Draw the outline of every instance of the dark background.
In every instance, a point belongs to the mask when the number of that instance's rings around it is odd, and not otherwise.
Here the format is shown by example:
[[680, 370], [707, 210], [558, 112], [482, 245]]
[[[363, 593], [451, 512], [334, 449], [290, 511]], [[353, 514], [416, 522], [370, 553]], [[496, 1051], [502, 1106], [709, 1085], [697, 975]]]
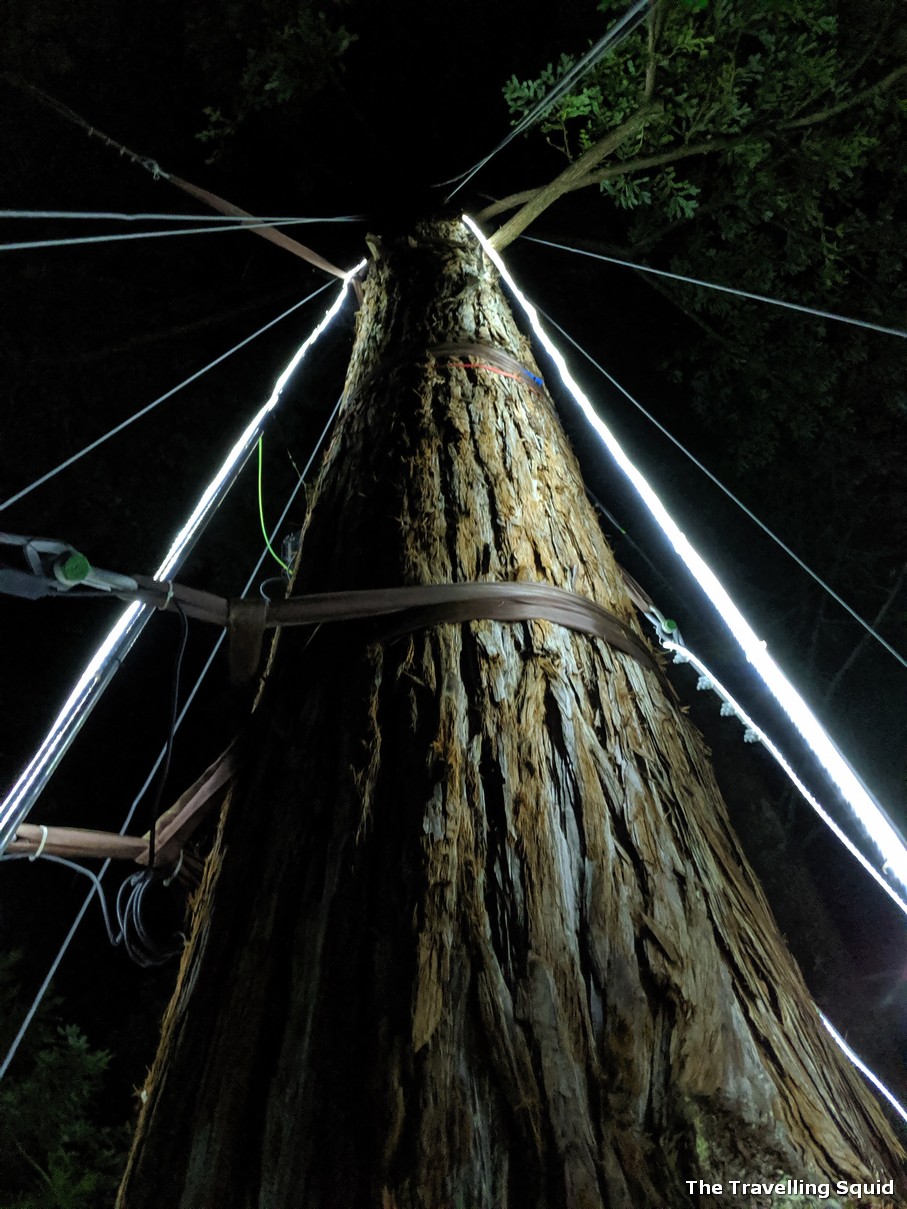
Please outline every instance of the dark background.
[[[506, 134], [510, 121], [499, 89], [510, 74], [531, 75], [562, 50], [582, 51], [606, 26], [590, 4], [561, 4], [536, 23], [515, 17], [512, 4], [460, 2], [453, 25], [424, 4], [352, 2], [329, 10], [358, 35], [324, 89], [285, 108], [260, 113], [208, 164], [214, 146], [195, 137], [243, 61], [242, 5], [224, 5], [219, 31], [201, 4], [16, 3], [6, 7], [3, 68], [30, 80], [142, 155], [257, 214], [362, 215], [362, 223], [289, 228], [287, 232], [345, 268], [362, 257], [366, 231], [393, 232], [444, 208], [442, 182], [467, 168]], [[323, 283], [323, 275], [250, 233], [228, 233], [5, 253], [2, 266], [4, 392], [0, 401], [0, 496], [9, 495]], [[763, 752], [744, 745], [737, 720], [719, 718], [717, 698], [696, 691], [696, 674], [679, 668], [675, 681], [713, 746], [722, 785], [786, 933], [824, 1010], [903, 1093], [904, 919], [814, 819]], [[67, 539], [103, 568], [150, 573], [204, 485], [334, 292], [324, 295], [2, 516], [4, 530]], [[612, 389], [576, 358], [569, 358], [601, 410], [807, 699], [817, 702], [835, 665], [817, 666], [790, 617], [816, 592], [811, 582]], [[523, 287], [709, 466], [722, 461], [722, 436], [691, 414], [682, 386], [660, 375], [652, 349], [701, 338], [689, 320], [633, 274], [519, 241], [505, 255]], [[173, 616], [156, 616], [54, 777], [31, 820], [118, 829], [166, 735], [178, 626]], [[201, 207], [7, 83], [0, 82], [2, 207], [205, 213]], [[590, 486], [626, 531], [605, 520], [619, 558], [772, 733], [821, 798], [837, 811], [834, 795], [754, 681], [727, 634], [574, 411], [554, 390]], [[3, 691], [0, 706], [0, 784], [11, 785], [119, 607], [92, 601], [0, 601]], [[141, 1083], [175, 970], [140, 971], [108, 947], [94, 904], [54, 984], [90, 1040], [116, 1053], [110, 1112], [125, 1116], [129, 1085]], [[845, 752], [898, 824], [905, 815], [905, 670], [874, 646], [860, 658], [826, 721]], [[349, 307], [288, 388], [265, 442], [266, 513], [275, 519], [342, 386], [353, 330]], [[22, 951], [23, 1013], [85, 894], [87, 882], [58, 867], [5, 864], [0, 881], [0, 940]], [[181, 574], [181, 581], [226, 594], [238, 593], [261, 549], [253, 460]], [[164, 803], [177, 795], [225, 747], [248, 708], [248, 698], [230, 687], [222, 653], [178, 739]], [[563, 163], [538, 136], [513, 142], [455, 199], [464, 209], [552, 177]], [[621, 241], [620, 219], [592, 195], [561, 202], [531, 233]], [[3, 241], [128, 230], [113, 223], [4, 223]], [[184, 695], [217, 635], [193, 624], [182, 679]], [[860, 630], [832, 609], [839, 661], [860, 640]], [[289, 518], [298, 526], [305, 512], [301, 496]], [[133, 830], [148, 826], [147, 800]], [[878, 531], [886, 530], [885, 503], [879, 502]]]

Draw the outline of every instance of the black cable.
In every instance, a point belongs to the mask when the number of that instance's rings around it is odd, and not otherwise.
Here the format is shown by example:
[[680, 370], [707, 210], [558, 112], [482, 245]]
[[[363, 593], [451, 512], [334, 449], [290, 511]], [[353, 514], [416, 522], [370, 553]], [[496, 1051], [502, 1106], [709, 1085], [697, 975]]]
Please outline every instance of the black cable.
[[23, 854], [4, 854], [0, 860], [5, 861], [41, 859], [64, 867], [90, 878], [97, 894], [109, 943], [114, 947], [122, 946], [132, 961], [144, 968], [163, 964], [181, 952], [183, 937], [177, 933], [181, 943], [173, 943], [167, 947], [157, 943], [147, 930], [142, 914], [145, 895], [150, 886], [159, 881], [170, 884], [159, 871], [140, 870], [127, 877], [121, 885], [116, 897], [116, 916], [120, 931], [114, 934], [108, 904], [98, 876], [93, 871], [74, 861], [49, 853], [42, 853], [40, 857]]
[[156, 824], [165, 785], [169, 772], [175, 736], [178, 706], [181, 669], [188, 636], [188, 620], [180, 601], [174, 600], [173, 603], [180, 616], [181, 632], [173, 676], [170, 724], [164, 759], [150, 810], [148, 869], [153, 870], [155, 859]]

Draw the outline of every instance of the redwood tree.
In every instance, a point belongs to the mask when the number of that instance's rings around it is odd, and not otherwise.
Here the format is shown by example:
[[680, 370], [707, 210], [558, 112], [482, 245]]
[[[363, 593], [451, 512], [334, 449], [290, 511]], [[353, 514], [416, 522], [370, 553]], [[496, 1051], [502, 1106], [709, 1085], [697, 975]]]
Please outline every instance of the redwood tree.
[[[702, 741], [656, 672], [603, 642], [550, 623], [481, 620], [387, 636], [358, 623], [283, 632], [272, 654], [246, 740], [248, 772], [222, 817], [118, 1204], [129, 1209], [316, 1206], [320, 1209], [664, 1208], [692, 1202], [686, 1180], [902, 1178], [904, 1156], [871, 1098], [830, 1041], [730, 829]], [[637, 629], [633, 610], [548, 397], [525, 375], [508, 376], [435, 350], [450, 343], [493, 346], [538, 373], [490, 266], [464, 226], [440, 223], [373, 250], [340, 421], [310, 503], [294, 593], [483, 580], [554, 584], [594, 600]]]

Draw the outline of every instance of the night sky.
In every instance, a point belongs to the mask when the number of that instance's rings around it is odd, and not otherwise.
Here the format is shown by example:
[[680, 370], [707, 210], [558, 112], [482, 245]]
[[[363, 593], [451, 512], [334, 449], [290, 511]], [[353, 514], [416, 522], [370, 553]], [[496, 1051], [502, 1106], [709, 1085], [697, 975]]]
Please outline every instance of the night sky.
[[[485, 155], [510, 128], [500, 86], [512, 74], [531, 76], [562, 50], [581, 52], [606, 26], [590, 2], [553, 5], [542, 24], [515, 20], [512, 3], [463, 0], [441, 19], [428, 4], [334, 2], [328, 15], [357, 34], [333, 80], [305, 103], [259, 114], [208, 164], [214, 145], [197, 140], [206, 108], [226, 104], [243, 46], [235, 32], [213, 35], [202, 3], [121, 5], [101, 0], [73, 8], [62, 0], [5, 5], [2, 69], [24, 77], [158, 165], [259, 214], [362, 215], [361, 222], [287, 229], [342, 268], [363, 256], [366, 231], [403, 231], [416, 218], [443, 211], [443, 182]], [[325, 276], [247, 232], [5, 253], [0, 285], [3, 310], [0, 493], [5, 498], [325, 282]], [[4, 530], [65, 539], [110, 570], [152, 572], [197, 495], [335, 290], [327, 293], [3, 515]], [[695, 674], [679, 668], [674, 681], [712, 745], [732, 810], [778, 810], [814, 884], [800, 893], [782, 870], [762, 869], [785, 932], [830, 1016], [855, 1025], [887, 1003], [886, 1036], [871, 1038], [902, 1098], [904, 1031], [891, 1035], [907, 1001], [903, 917], [824, 833], [805, 804], [788, 800], [784, 781], [766, 754], [744, 744], [737, 720], [720, 718], [717, 698], [697, 691]], [[783, 608], [814, 592], [809, 580], [593, 371], [574, 359], [577, 376], [805, 696], [817, 704], [831, 668], [814, 669]], [[520, 241], [505, 256], [525, 290], [708, 465], [722, 454], [720, 434], [705, 430], [687, 406], [683, 386], [660, 376], [650, 347], [697, 338], [690, 322], [633, 274]], [[167, 732], [169, 698], [179, 628], [176, 617], [156, 616], [51, 782], [31, 821], [118, 829]], [[46, 109], [21, 90], [0, 81], [3, 208], [205, 213], [198, 204]], [[565, 397], [554, 391], [589, 485], [628, 534], [604, 522], [618, 557], [767, 726], [821, 795], [829, 791], [748, 673], [726, 633]], [[0, 706], [0, 784], [10, 785], [120, 606], [85, 600], [26, 601], [0, 600], [3, 672]], [[93, 1043], [115, 1051], [119, 1097], [142, 1081], [175, 968], [141, 972], [109, 949], [94, 905], [61, 969], [56, 988]], [[905, 671], [877, 647], [862, 654], [826, 721], [833, 735], [896, 822], [905, 822]], [[265, 508], [275, 519], [341, 388], [354, 327], [350, 307], [290, 386], [265, 440]], [[23, 948], [23, 1012], [84, 896], [88, 883], [65, 870], [20, 862], [3, 866], [0, 917], [3, 947]], [[261, 548], [252, 461], [179, 579], [224, 594], [238, 593]], [[165, 806], [223, 749], [248, 711], [248, 695], [230, 687], [222, 654], [176, 743]], [[563, 161], [537, 136], [515, 141], [457, 196], [464, 210], [552, 177]], [[613, 217], [595, 197], [576, 196], [557, 205], [531, 232], [556, 238], [613, 238]], [[3, 241], [120, 231], [116, 223], [4, 222]], [[184, 695], [217, 635], [193, 624], [183, 674]], [[832, 951], [816, 952], [810, 915], [813, 892], [828, 915]], [[844, 652], [857, 644], [861, 632], [831, 609]], [[299, 525], [305, 510], [301, 497], [288, 519]]]

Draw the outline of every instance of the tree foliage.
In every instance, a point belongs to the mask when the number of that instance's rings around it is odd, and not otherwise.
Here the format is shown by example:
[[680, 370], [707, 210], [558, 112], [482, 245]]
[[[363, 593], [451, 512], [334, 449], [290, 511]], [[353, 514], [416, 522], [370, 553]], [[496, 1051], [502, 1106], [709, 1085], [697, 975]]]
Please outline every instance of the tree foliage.
[[278, 108], [299, 107], [318, 95], [334, 77], [344, 54], [356, 37], [344, 25], [333, 22], [323, 10], [298, 0], [232, 1], [215, 9], [198, 2], [190, 7], [186, 20], [187, 38], [198, 54], [202, 72], [220, 99], [204, 109], [208, 122], [196, 137], [212, 146], [209, 162], [219, 157], [225, 141], [254, 116]]
[[[126, 1126], [113, 1126], [100, 1121], [100, 1100], [111, 1055], [106, 1051], [93, 1049], [77, 1027], [60, 1023], [59, 1002], [45, 1000], [20, 1049], [15, 1065], [0, 1086], [0, 1201], [5, 1209], [101, 1209], [112, 1203], [124, 1162], [128, 1131]], [[18, 1019], [16, 1004], [22, 1002], [15, 975], [18, 956], [0, 956], [0, 1003], [4, 1019]]]

